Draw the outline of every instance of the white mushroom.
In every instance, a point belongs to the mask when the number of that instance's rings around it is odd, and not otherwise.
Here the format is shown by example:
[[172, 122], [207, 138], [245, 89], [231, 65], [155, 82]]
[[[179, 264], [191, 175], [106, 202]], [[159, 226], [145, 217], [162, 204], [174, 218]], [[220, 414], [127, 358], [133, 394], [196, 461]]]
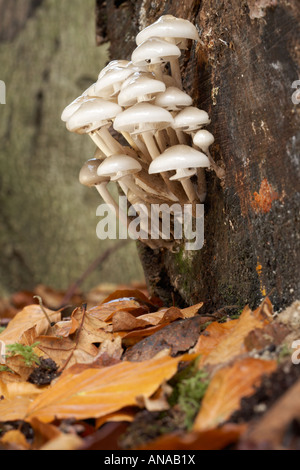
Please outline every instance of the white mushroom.
[[68, 130], [82, 134], [89, 134], [98, 147], [102, 150], [104, 154], [108, 156], [114, 153], [124, 150], [120, 143], [114, 139], [108, 130], [108, 128], [111, 124], [113, 119], [120, 113], [122, 112], [122, 108], [118, 104], [107, 101], [100, 98], [94, 98], [84, 102], [83, 102], [79, 109], [73, 114], [67, 122], [67, 126]]
[[168, 111], [162, 108], [146, 102], [142, 102], [135, 105], [119, 114], [114, 121], [114, 129], [120, 132], [128, 132], [133, 136], [140, 135], [142, 136], [148, 152], [152, 159], [154, 159], [160, 155], [160, 151], [157, 146], [154, 137], [155, 132], [164, 129], [173, 124], [173, 117]]
[[156, 80], [152, 75], [152, 78], [144, 74], [136, 73], [129, 79], [125, 82], [121, 89], [120, 93], [118, 97], [118, 104], [123, 107], [128, 107], [143, 101], [151, 101], [155, 98], [157, 94], [166, 91], [166, 86], [163, 81]]
[[202, 168], [209, 167], [210, 163], [206, 155], [186, 145], [177, 145], [168, 149], [159, 157], [152, 162], [149, 168], [149, 174], [152, 174], [171, 171], [172, 170], [176, 170], [176, 174], [169, 179], [172, 181], [180, 181], [187, 195], [190, 202], [192, 203], [198, 199], [196, 192], [190, 178], [196, 174], [196, 169], [200, 167]]
[[[151, 38], [162, 38], [175, 44], [181, 49], [187, 49], [187, 40], [191, 39], [196, 41], [200, 40], [198, 32], [195, 26], [187, 20], [175, 17], [171, 15], [163, 15], [154, 23], [146, 28], [137, 35], [136, 40], [137, 46]], [[178, 59], [173, 57], [170, 61], [172, 75], [176, 81], [177, 86], [182, 87], [182, 82], [180, 69]]]
[[217, 165], [214, 161], [210, 153], [209, 148], [214, 142], [215, 140], [213, 135], [208, 131], [204, 129], [201, 129], [194, 135], [193, 140], [194, 145], [201, 149], [206, 155], [207, 155], [212, 167], [214, 170], [216, 174], [220, 179], [224, 178], [225, 174], [225, 170]]
[[195, 107], [190, 106], [185, 108], [177, 114], [174, 120], [173, 128], [176, 130], [180, 130], [187, 133], [192, 134], [204, 126], [212, 123], [207, 112], [199, 109]]
[[93, 158], [87, 161], [83, 166], [80, 171], [79, 178], [80, 183], [85, 186], [90, 187], [95, 187], [106, 204], [113, 206], [115, 210], [118, 217], [123, 221], [125, 220], [124, 214], [121, 213], [118, 205], [113, 198], [107, 189], [107, 185], [110, 181], [110, 178], [106, 176], [99, 176], [97, 173], [98, 168], [101, 164], [101, 160]]
[[100, 78], [98, 80], [95, 85], [95, 89], [96, 95], [108, 99], [115, 98], [119, 92], [124, 81], [130, 76], [134, 74], [134, 69], [128, 68], [115, 67], [106, 71], [106, 73]]
[[141, 43], [134, 51], [132, 55], [132, 61], [134, 65], [141, 66], [148, 66], [149, 70], [154, 72], [157, 79], [163, 81], [163, 76], [162, 72], [161, 65], [165, 65], [166, 63], [179, 58], [181, 54], [180, 49], [174, 44], [168, 43], [170, 42], [157, 38], [151, 38]]
[[[165, 92], [158, 94], [158, 95], [155, 101], [155, 105], [160, 106], [166, 109], [171, 112], [174, 119], [177, 112], [186, 107], [190, 107], [192, 105], [193, 101], [191, 97], [188, 94], [176, 87], [168, 87]], [[175, 131], [176, 135], [174, 135], [174, 131], [171, 127], [167, 130], [169, 135], [171, 145], [182, 144], [188, 144], [188, 139], [179, 128]]]

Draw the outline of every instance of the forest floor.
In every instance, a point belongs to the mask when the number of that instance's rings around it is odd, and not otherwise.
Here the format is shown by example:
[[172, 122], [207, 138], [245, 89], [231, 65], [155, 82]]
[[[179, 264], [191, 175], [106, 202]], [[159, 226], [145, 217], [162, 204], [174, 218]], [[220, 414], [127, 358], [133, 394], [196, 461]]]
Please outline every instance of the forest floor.
[[253, 311], [247, 306], [240, 312], [233, 306], [226, 306], [213, 314], [206, 314], [204, 302], [181, 310], [174, 305], [163, 307], [159, 299], [149, 297], [145, 285], [118, 286], [101, 284], [84, 296], [81, 292], [57, 292], [40, 285], [32, 292], [18, 292], [0, 303], [0, 449], [41, 450], [139, 450], [300, 449], [300, 350], [300, 302], [296, 302], [282, 313], [276, 314], [268, 297]]

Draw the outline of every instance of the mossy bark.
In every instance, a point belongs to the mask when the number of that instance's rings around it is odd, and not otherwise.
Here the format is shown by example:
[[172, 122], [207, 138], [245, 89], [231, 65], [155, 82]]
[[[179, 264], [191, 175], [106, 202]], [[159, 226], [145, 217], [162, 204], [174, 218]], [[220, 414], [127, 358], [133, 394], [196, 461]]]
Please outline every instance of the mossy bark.
[[299, 237], [300, 228], [299, 217], [299, 139], [300, 105], [292, 101], [293, 83], [299, 76], [299, 27], [300, 13], [297, 1], [234, 0], [230, 2], [222, 0], [126, 1], [98, 0], [98, 42], [110, 40], [110, 59], [129, 59], [134, 48], [136, 34], [163, 14], [170, 14], [191, 20], [198, 28], [202, 43], [194, 44], [183, 55], [181, 59], [184, 88], [194, 99], [195, 105], [207, 111], [213, 121], [208, 129], [215, 135], [215, 144], [212, 150], [213, 158], [226, 169], [226, 176], [222, 185], [213, 173], [207, 171], [208, 195], [205, 205], [205, 245], [201, 251], [185, 253], [183, 247], [178, 255], [164, 251], [155, 253], [140, 244], [139, 250], [150, 288], [169, 302], [173, 293], [178, 302], [190, 304], [205, 300], [208, 310], [229, 305], [256, 305], [262, 297], [269, 294], [277, 310], [287, 305], [300, 296], [299, 274], [300, 254]]

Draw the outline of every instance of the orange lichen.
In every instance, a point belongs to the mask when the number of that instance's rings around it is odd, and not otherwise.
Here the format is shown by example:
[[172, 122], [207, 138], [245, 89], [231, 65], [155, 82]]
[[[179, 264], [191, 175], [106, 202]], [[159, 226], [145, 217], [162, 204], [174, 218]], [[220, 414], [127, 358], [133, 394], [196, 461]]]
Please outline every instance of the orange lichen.
[[254, 198], [251, 205], [255, 212], [267, 213], [271, 210], [272, 202], [279, 199], [279, 196], [268, 182], [266, 178], [262, 181], [259, 193], [254, 192]]

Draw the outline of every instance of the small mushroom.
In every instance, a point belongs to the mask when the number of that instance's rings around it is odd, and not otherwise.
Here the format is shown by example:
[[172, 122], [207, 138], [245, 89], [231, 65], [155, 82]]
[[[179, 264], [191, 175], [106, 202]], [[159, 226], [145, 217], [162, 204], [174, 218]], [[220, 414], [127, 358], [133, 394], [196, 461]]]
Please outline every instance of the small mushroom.
[[124, 154], [117, 154], [111, 156], [104, 160], [98, 168], [98, 175], [101, 176], [109, 177], [111, 181], [117, 181], [120, 185], [124, 193], [127, 194], [129, 189], [138, 195], [139, 191], [142, 192], [136, 185], [134, 181], [133, 175], [141, 171], [142, 167], [140, 163], [135, 159], [131, 157]]
[[95, 91], [97, 96], [100, 96], [106, 99], [110, 99], [115, 97], [119, 92], [124, 81], [130, 76], [134, 74], [134, 69], [128, 68], [115, 67], [106, 71], [106, 73], [100, 78], [98, 80], [95, 85]]
[[197, 107], [188, 106], [178, 113], [174, 119], [173, 129], [180, 130], [187, 133], [192, 134], [203, 127], [203, 126], [207, 125], [211, 123], [209, 116], [206, 111], [195, 108]]
[[114, 139], [108, 130], [108, 128], [111, 124], [113, 119], [120, 113], [122, 112], [122, 108], [118, 104], [107, 101], [100, 98], [94, 98], [84, 102], [83, 102], [79, 109], [73, 114], [67, 122], [67, 126], [68, 130], [82, 134], [88, 134], [96, 144], [103, 152], [107, 156], [120, 151], [124, 151], [124, 150], [120, 143]]
[[208, 131], [204, 129], [201, 129], [194, 135], [193, 140], [194, 145], [201, 149], [206, 155], [207, 155], [212, 167], [214, 170], [217, 176], [221, 179], [225, 177], [225, 170], [217, 165], [214, 161], [210, 153], [209, 148], [214, 142], [215, 140], [213, 135]]
[[118, 104], [123, 107], [127, 107], [132, 106], [140, 102], [150, 101], [154, 100], [157, 94], [166, 91], [166, 86], [163, 82], [150, 77], [145, 74], [136, 73], [128, 80], [124, 84], [121, 89], [120, 93], [118, 97]]
[[114, 129], [120, 132], [124, 131], [127, 132], [133, 136], [137, 135], [141, 135], [146, 146], [148, 153], [151, 157], [151, 159], [154, 159], [160, 155], [160, 151], [158, 148], [154, 139], [154, 133], [167, 127], [173, 123], [173, 117], [168, 111], [160, 107], [151, 104], [147, 102], [142, 102], [131, 107], [116, 116], [114, 123]]
[[149, 174], [152, 174], [176, 170], [176, 174], [170, 178], [173, 181], [180, 181], [190, 202], [192, 203], [198, 200], [198, 198], [193, 185], [190, 179], [192, 176], [196, 174], [196, 169], [201, 167], [202, 168], [209, 167], [210, 163], [206, 155], [186, 145], [177, 145], [168, 149], [159, 157], [152, 162], [149, 168]]
[[87, 161], [83, 166], [80, 171], [79, 178], [80, 183], [85, 186], [90, 187], [95, 187], [106, 204], [113, 206], [119, 218], [124, 220], [124, 216], [120, 213], [120, 209], [118, 205], [110, 194], [107, 189], [107, 185], [110, 181], [110, 178], [105, 176], [99, 176], [97, 173], [98, 168], [101, 164], [101, 160], [93, 158]]
[[[186, 107], [190, 107], [192, 105], [193, 101], [191, 97], [188, 94], [176, 87], [168, 87], [165, 92], [158, 94], [155, 101], [155, 105], [160, 106], [166, 109], [171, 113], [174, 118], [176, 113]], [[170, 127], [167, 131], [169, 135], [171, 145], [175, 145], [179, 143], [185, 145], [189, 143], [187, 138], [180, 129], [175, 130], [176, 135], [174, 135], [174, 130]]]
[[[135, 105], [119, 114], [114, 121], [114, 129], [120, 132], [124, 131], [129, 133], [133, 137], [138, 135], [143, 137], [143, 142], [146, 146], [147, 151], [150, 156], [150, 162], [146, 154], [146, 161], [149, 163], [161, 154], [154, 137], [155, 133], [170, 126], [173, 121], [172, 115], [166, 110], [160, 107], [151, 104], [147, 102], [143, 102]], [[169, 176], [162, 173], [162, 176], [169, 190], [179, 201], [185, 195], [181, 193], [180, 185], [177, 185], [169, 181]]]
[[141, 66], [148, 66], [149, 70], [154, 72], [157, 79], [163, 81], [163, 76], [161, 66], [174, 59], [178, 59], [181, 54], [180, 49], [176, 45], [162, 39], [156, 38], [151, 38], [141, 43], [134, 51], [132, 55], [132, 61], [134, 65]]
[[[181, 49], [187, 49], [187, 40], [191, 39], [196, 41], [200, 40], [198, 32], [195, 26], [187, 20], [175, 17], [171, 15], [163, 15], [154, 23], [146, 28], [137, 35], [136, 40], [137, 45], [138, 45], [152, 38], [162, 38], [176, 45]], [[178, 87], [182, 88], [182, 82], [180, 69], [178, 59], [173, 57], [170, 61], [172, 75], [176, 81]]]

